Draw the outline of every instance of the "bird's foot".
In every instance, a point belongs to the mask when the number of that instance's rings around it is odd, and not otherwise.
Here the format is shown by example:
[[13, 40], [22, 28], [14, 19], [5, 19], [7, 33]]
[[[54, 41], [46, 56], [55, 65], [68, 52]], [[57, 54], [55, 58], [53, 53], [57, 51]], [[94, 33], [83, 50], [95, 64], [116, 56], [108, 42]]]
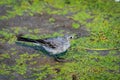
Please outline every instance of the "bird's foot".
[[54, 57], [54, 60], [58, 62], [71, 62], [71, 60], [66, 60], [68, 59], [58, 57]]
[[56, 57], [53, 59], [58, 62], [66, 62], [66, 60], [64, 58]]

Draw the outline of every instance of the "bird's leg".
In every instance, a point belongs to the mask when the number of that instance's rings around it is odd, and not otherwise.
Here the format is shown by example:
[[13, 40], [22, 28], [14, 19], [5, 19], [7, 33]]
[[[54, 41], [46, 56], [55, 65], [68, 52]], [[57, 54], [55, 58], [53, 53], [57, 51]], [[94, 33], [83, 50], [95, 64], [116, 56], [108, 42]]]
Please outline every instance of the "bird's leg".
[[57, 57], [59, 56], [54, 56], [54, 60], [58, 62], [65, 62], [67, 61], [63, 58]]

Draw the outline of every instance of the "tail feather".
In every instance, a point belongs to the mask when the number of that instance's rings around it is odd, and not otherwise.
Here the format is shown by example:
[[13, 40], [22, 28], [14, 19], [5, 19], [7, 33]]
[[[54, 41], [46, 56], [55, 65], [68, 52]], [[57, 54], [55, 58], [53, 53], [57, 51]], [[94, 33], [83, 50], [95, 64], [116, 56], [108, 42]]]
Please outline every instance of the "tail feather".
[[43, 39], [33, 39], [21, 37], [24, 35], [21, 34], [17, 36], [17, 40], [19, 41], [23, 41], [28, 42], [38, 43], [42, 44], [47, 45], [53, 48], [56, 48], [54, 45], [49, 42], [48, 42]]
[[36, 43], [38, 42], [34, 39], [27, 38], [21, 37], [24, 36], [20, 34], [20, 35], [17, 36], [17, 40], [19, 41], [32, 42]]

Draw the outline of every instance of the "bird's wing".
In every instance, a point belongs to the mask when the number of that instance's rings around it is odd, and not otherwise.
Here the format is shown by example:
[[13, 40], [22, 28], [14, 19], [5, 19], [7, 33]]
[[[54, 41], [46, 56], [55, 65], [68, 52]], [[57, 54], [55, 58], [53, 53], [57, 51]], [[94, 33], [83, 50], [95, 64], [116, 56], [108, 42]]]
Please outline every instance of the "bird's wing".
[[45, 47], [56, 48], [60, 45], [60, 41], [56, 38], [46, 38], [44, 39], [40, 39], [36, 41], [43, 44], [41, 45], [47, 46]]

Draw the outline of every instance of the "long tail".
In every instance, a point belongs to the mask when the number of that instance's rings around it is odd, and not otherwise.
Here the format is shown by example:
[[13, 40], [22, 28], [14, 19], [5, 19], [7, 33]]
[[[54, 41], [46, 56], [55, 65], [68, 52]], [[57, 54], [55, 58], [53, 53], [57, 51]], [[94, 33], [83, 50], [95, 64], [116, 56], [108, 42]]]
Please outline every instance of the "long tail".
[[17, 40], [19, 41], [23, 41], [28, 42], [38, 43], [50, 46], [51, 48], [55, 48], [56, 47], [49, 42], [47, 42], [43, 39], [33, 39], [21, 37], [24, 35], [20, 34], [17, 36]]
[[20, 35], [17, 36], [17, 40], [20, 41], [30, 42], [37, 43], [39, 41], [37, 39], [33, 39], [21, 37], [24, 36], [20, 34]]

